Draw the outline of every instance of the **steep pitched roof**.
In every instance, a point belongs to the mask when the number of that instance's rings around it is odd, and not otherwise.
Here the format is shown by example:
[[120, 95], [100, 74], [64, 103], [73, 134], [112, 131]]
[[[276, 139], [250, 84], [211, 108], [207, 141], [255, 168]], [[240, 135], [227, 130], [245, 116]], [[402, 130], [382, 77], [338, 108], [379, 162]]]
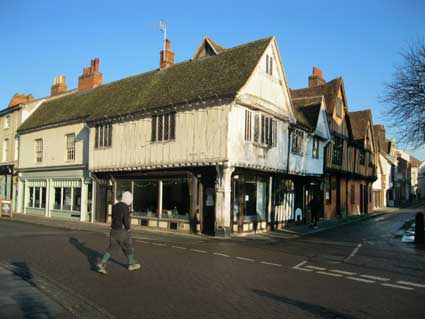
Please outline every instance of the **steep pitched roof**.
[[21, 126], [18, 131], [21, 132], [72, 121], [93, 121], [103, 119], [104, 117], [111, 118], [126, 114], [133, 114], [164, 107], [182, 105], [191, 102], [226, 96], [234, 97], [240, 89], [247, 81], [272, 38], [268, 37], [253, 42], [227, 49], [217, 55], [198, 60], [191, 60], [183, 62], [162, 70], [157, 70], [141, 74], [106, 84], [90, 90], [83, 91], [43, 103]]
[[298, 123], [299, 124], [307, 128], [311, 131], [315, 131], [319, 116], [321, 107], [322, 100], [322, 96], [315, 96], [317, 97], [312, 97], [292, 99], [294, 110], [294, 114]]
[[366, 131], [368, 127], [368, 124], [372, 117], [371, 111], [372, 110], [368, 109], [367, 110], [363, 110], [354, 112], [349, 112], [349, 114], [352, 132], [353, 134], [353, 138], [358, 141], [364, 141], [364, 140], [366, 136]]
[[291, 94], [292, 98], [312, 97], [323, 96], [325, 97], [326, 110], [328, 114], [332, 115], [334, 111], [336, 104], [337, 97], [342, 85], [343, 85], [343, 80], [341, 76], [337, 78], [332, 80], [321, 85], [313, 87], [298, 89], [291, 89]]

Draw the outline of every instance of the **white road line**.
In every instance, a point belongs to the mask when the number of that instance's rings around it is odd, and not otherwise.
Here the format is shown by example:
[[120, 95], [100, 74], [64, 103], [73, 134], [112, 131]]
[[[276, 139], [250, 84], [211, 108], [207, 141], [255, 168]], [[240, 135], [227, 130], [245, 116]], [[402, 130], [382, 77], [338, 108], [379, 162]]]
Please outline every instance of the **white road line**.
[[391, 284], [385, 283], [380, 284], [383, 286], [395, 288], [406, 290], [413, 290], [414, 288], [402, 286]]
[[216, 253], [212, 253], [215, 255], [225, 257], [230, 257], [230, 256], [225, 254], [214, 252]]
[[342, 277], [342, 275], [341, 274], [337, 274], [323, 271], [316, 271], [316, 273], [330, 276], [337, 277]]
[[389, 278], [380, 277], [369, 275], [360, 275], [360, 277], [361, 277], [374, 280], [381, 281], [388, 281], [391, 279]]
[[357, 274], [353, 272], [349, 272], [340, 270], [331, 270], [329, 271], [337, 273], [339, 274], [351, 276], [355, 275]]
[[149, 244], [150, 242], [140, 240], [136, 240], [136, 242], [145, 244]]
[[280, 264], [272, 263], [263, 261], [259, 262], [262, 264], [274, 266], [281, 267], [283, 266]]
[[345, 277], [348, 279], [362, 282], [367, 283], [375, 283], [375, 281], [371, 280], [364, 279], [355, 277]]
[[153, 245], [160, 246], [167, 246], [167, 244], [159, 243], [152, 243]]
[[191, 251], [201, 253], [205, 253], [203, 254], [209, 253], [207, 251], [195, 249], [190, 249]]
[[241, 257], [234, 257], [237, 259], [247, 261], [253, 262], [256, 260], [253, 259]]
[[403, 281], [397, 281], [398, 284], [406, 285], [415, 287], [420, 288], [425, 288], [425, 285], [424, 284], [420, 284], [411, 282]]
[[306, 261], [304, 261], [300, 263], [293, 267], [295, 269], [301, 269], [299, 268], [308, 262]]
[[314, 270], [303, 268], [294, 268], [297, 270], [309, 272], [312, 272]]
[[170, 246], [173, 248], [184, 250], [188, 249], [186, 247], [176, 246]]
[[307, 265], [306, 268], [310, 268], [310, 269], [322, 271], [326, 270], [326, 268], [313, 266]]
[[360, 248], [361, 248], [362, 244], [361, 243], [356, 246], [348, 257], [344, 259], [344, 262], [347, 261], [356, 255]]

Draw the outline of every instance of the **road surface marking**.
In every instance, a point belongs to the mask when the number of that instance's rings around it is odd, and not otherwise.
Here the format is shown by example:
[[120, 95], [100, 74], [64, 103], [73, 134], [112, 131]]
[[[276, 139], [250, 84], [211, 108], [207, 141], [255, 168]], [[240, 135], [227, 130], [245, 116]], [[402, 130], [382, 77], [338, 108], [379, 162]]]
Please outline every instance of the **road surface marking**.
[[303, 268], [294, 268], [297, 270], [309, 272], [312, 272], [314, 270]]
[[300, 263], [293, 267], [295, 269], [301, 269], [299, 268], [308, 262], [306, 261], [304, 261]]
[[263, 261], [259, 262], [262, 264], [274, 266], [281, 267], [283, 266], [280, 264], [272, 263]]
[[225, 254], [214, 252], [216, 253], [212, 253], [215, 255], [225, 257], [230, 257], [230, 256]]
[[247, 261], [253, 262], [256, 260], [253, 259], [241, 257], [234, 257], [237, 259]]
[[349, 272], [340, 270], [331, 270], [329, 271], [344, 275], [353, 276], [351, 275], [355, 275], [357, 274], [353, 272]]
[[401, 281], [397, 281], [398, 284], [406, 285], [415, 287], [420, 288], [425, 288], [425, 285], [421, 284], [413, 283], [414, 282]]
[[375, 283], [375, 281], [371, 280], [364, 279], [355, 277], [345, 277], [348, 279], [362, 282], [367, 283]]
[[374, 220], [376, 221], [380, 221], [386, 219], [384, 217], [380, 217], [376, 219]]
[[310, 268], [310, 269], [322, 271], [326, 270], [326, 268], [313, 266], [307, 265], [306, 268]]
[[141, 240], [136, 240], [136, 242], [145, 244], [149, 244], [150, 242], [145, 241]]
[[153, 245], [160, 246], [167, 246], [167, 244], [159, 243], [152, 243]]
[[341, 274], [337, 274], [323, 271], [316, 271], [316, 273], [330, 276], [337, 277], [342, 277], [342, 275]]
[[398, 285], [383, 283], [381, 285], [383, 286], [395, 288], [407, 290], [412, 290], [415, 288], [407, 287]]
[[209, 253], [207, 251], [195, 249], [190, 249], [191, 251], [201, 253], [205, 253], [203, 254]]
[[173, 248], [185, 250], [188, 249], [186, 247], [176, 246], [170, 246]]
[[360, 277], [361, 277], [374, 280], [381, 281], [389, 281], [390, 279], [388, 278], [380, 277], [369, 275], [360, 275]]
[[360, 248], [361, 248], [362, 244], [361, 243], [359, 244], [355, 247], [351, 253], [344, 261], [344, 262], [347, 261], [356, 255]]

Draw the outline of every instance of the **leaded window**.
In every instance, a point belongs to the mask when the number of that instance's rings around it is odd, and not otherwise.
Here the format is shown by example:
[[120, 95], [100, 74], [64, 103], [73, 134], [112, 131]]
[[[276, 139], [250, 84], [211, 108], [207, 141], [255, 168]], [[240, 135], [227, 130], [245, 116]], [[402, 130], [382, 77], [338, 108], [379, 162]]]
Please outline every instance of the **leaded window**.
[[343, 153], [343, 139], [335, 136], [334, 138], [333, 151], [332, 163], [335, 165], [342, 165]]
[[172, 112], [174, 113], [170, 113], [152, 116], [151, 135], [151, 142], [164, 141], [175, 140], [176, 120], [176, 113]]
[[95, 137], [95, 148], [102, 148], [111, 147], [112, 145], [112, 123], [108, 123], [106, 124], [100, 124], [96, 126]]

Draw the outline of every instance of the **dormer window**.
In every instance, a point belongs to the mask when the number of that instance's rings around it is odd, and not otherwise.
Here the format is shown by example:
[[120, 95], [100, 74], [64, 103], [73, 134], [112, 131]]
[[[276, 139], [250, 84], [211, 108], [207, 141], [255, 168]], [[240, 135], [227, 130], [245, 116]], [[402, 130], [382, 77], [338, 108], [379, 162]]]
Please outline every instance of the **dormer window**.
[[266, 73], [270, 75], [273, 75], [273, 58], [271, 56], [267, 55], [266, 56]]

